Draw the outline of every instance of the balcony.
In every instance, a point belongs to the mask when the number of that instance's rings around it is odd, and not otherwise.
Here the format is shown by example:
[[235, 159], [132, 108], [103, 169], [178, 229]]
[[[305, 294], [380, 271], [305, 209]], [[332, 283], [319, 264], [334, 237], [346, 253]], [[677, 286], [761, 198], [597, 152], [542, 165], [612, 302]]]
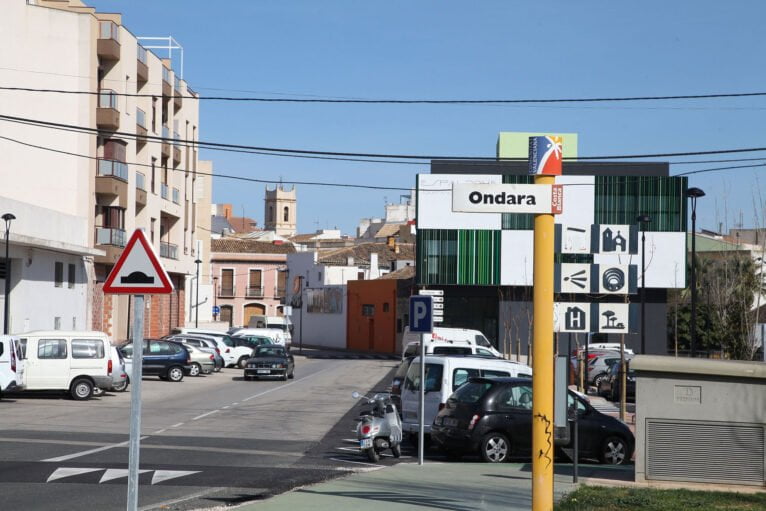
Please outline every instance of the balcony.
[[173, 137], [173, 166], [178, 166], [181, 162], [181, 143], [179, 134], [176, 132], [174, 132]]
[[103, 89], [99, 91], [97, 113], [96, 119], [98, 127], [113, 130], [119, 129], [120, 114], [118, 109], [116, 93], [111, 90]]
[[99, 159], [97, 167], [97, 175], [95, 192], [99, 194], [118, 197], [118, 205], [123, 208], [127, 207], [128, 173], [128, 169], [127, 164], [119, 161]]
[[173, 94], [174, 108], [176, 112], [182, 107], [182, 97], [180, 80], [176, 75], [174, 78]]
[[233, 286], [226, 286], [222, 285], [218, 287], [218, 297], [225, 298], [234, 298], [236, 295], [236, 287], [232, 285]]
[[138, 88], [140, 89], [142, 85], [148, 81], [148, 76], [149, 72], [148, 67], [148, 63], [147, 50], [139, 44], [137, 47], [137, 70], [136, 77], [137, 75]]
[[126, 234], [125, 230], [121, 229], [97, 226], [95, 233], [96, 238], [95, 242], [98, 247], [106, 252], [105, 256], [100, 256], [96, 257], [96, 262], [101, 263], [112, 263], [116, 261], [122, 253], [126, 242]]
[[172, 88], [170, 74], [170, 70], [163, 65], [162, 70], [162, 95], [169, 98], [172, 94]]
[[119, 60], [121, 47], [119, 34], [119, 26], [115, 23], [111, 21], [99, 21], [99, 35], [97, 43], [97, 54], [100, 59], [107, 60]]
[[174, 244], [164, 242], [160, 242], [160, 257], [176, 260], [178, 259], [178, 246]]
[[136, 172], [136, 204], [143, 206], [147, 205], [147, 198], [146, 179], [144, 174], [140, 172]]
[[162, 126], [162, 138], [163, 138], [161, 146], [161, 156], [164, 158], [170, 158], [170, 134], [168, 126]]
[[263, 286], [258, 287], [254, 287], [248, 286], [246, 290], [246, 297], [251, 298], [260, 298], [264, 297], [264, 290]]
[[180, 204], [180, 190], [176, 188], [172, 188], [172, 202], [176, 204]]
[[276, 287], [275, 289], [275, 293], [274, 297], [278, 299], [281, 298], [285, 298], [286, 296], [286, 288], [284, 287]]
[[145, 144], [147, 139], [146, 138], [148, 131], [146, 121], [146, 113], [142, 109], [138, 108], [136, 110], [136, 131], [137, 137], [136, 142], [141, 145]]
[[165, 183], [161, 183], [161, 197], [166, 200], [170, 199], [169, 198], [169, 188], [167, 184]]

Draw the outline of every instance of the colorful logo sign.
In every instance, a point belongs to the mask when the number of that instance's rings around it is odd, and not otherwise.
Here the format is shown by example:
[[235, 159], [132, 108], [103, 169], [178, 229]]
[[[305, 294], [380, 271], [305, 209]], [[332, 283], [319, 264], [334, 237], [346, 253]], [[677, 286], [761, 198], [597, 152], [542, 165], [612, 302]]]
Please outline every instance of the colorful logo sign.
[[552, 136], [538, 136], [536, 137], [530, 137], [529, 154], [529, 174], [540, 175], [561, 175], [562, 171], [562, 160], [563, 152], [562, 137]]

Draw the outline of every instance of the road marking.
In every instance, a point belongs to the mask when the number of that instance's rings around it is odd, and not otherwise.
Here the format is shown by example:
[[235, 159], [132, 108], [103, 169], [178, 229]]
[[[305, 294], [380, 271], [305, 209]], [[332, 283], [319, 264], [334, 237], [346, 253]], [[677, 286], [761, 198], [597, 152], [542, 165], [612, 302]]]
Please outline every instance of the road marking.
[[195, 421], [210, 415], [220, 412], [220, 410], [216, 409], [218, 410], [213, 410], [209, 412], [202, 414], [196, 417], [192, 418], [193, 421]]
[[355, 461], [348, 460], [336, 458], [328, 458], [331, 460], [339, 462], [356, 464], [361, 465], [363, 465], [371, 467], [376, 467], [371, 470], [376, 470], [384, 468], [387, 468], [383, 465], [380, 465], [374, 464]]
[[240, 403], [236, 402], [231, 405], [231, 406], [235, 406], [239, 404]]
[[48, 478], [45, 482], [50, 482], [59, 479], [67, 477], [89, 473], [97, 471], [102, 470], [101, 468], [72, 468], [62, 467], [55, 470]]
[[340, 447], [336, 447], [336, 450], [340, 450], [352, 452], [356, 453], [360, 453], [361, 451], [361, 449], [360, 448]]
[[178, 423], [172, 426], [169, 427], [173, 428], [177, 428], [185, 424], [184, 422], [179, 422], [181, 423]]
[[[127, 478], [129, 475], [129, 469], [106, 469], [104, 473], [99, 481], [99, 484], [112, 480], [122, 478]], [[139, 475], [143, 473], [150, 472], [150, 470], [144, 469], [143, 470], [139, 469], [138, 472]]]
[[[129, 441], [106, 445], [98, 448], [57, 457], [42, 460], [40, 461], [47, 462], [54, 462], [67, 461], [75, 458], [84, 456], [100, 452], [114, 448], [119, 447], [124, 447], [128, 445]], [[148, 436], [144, 436], [139, 439], [142, 440], [148, 438]]]
[[182, 471], [160, 470], [156, 470], [153, 476], [151, 483], [152, 485], [176, 478], [193, 474], [199, 473], [199, 471]]
[[221, 408], [224, 410], [230, 408], [230, 407], [231, 406], [227, 405]]
[[165, 428], [166, 429], [161, 429], [153, 433], [154, 435], [158, 435], [163, 433], [168, 430]]
[[295, 380], [292, 382], [272, 388], [261, 393], [250, 396], [248, 398], [242, 399], [242, 403], [277, 390], [283, 389], [287, 387], [306, 380], [327, 371], [331, 369], [337, 369], [334, 367], [329, 367], [305, 377]]

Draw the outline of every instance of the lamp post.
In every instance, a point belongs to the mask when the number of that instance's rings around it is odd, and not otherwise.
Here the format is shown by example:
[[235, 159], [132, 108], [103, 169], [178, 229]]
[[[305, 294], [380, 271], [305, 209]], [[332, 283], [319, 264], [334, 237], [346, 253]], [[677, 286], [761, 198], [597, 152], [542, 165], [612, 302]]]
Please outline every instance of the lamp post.
[[217, 318], [218, 314], [214, 311], [217, 311], [217, 282], [218, 278], [217, 276], [213, 276], [212, 281], [213, 279], [213, 283], [214, 305], [213, 310], [214, 312], [213, 317], [214, 321], [217, 321]]
[[641, 244], [642, 256], [642, 262], [641, 277], [642, 281], [641, 298], [641, 354], [646, 354], [646, 346], [645, 342], [646, 338], [645, 331], [645, 309], [646, 295], [645, 272], [646, 270], [645, 235], [647, 224], [651, 222], [650, 216], [645, 214], [637, 216], [637, 222], [641, 225], [642, 231]]
[[9, 234], [11, 221], [17, 219], [12, 213], [7, 213], [1, 216], [5, 223], [5, 274], [4, 279], [5, 283], [4, 296], [4, 322], [3, 331], [4, 335], [9, 335], [9, 318], [10, 304], [9, 300], [10, 288], [10, 276], [9, 241]]
[[691, 199], [692, 209], [691, 220], [692, 218], [692, 245], [691, 268], [691, 322], [690, 326], [691, 334], [691, 357], [696, 357], [696, 303], [697, 295], [696, 272], [696, 209], [697, 199], [705, 196], [705, 192], [699, 188], [694, 187], [687, 189], [686, 196]]
[[196, 266], [196, 287], [195, 310], [195, 328], [198, 328], [198, 323], [199, 301], [199, 267], [202, 262], [200, 259], [196, 259], [194, 262]]

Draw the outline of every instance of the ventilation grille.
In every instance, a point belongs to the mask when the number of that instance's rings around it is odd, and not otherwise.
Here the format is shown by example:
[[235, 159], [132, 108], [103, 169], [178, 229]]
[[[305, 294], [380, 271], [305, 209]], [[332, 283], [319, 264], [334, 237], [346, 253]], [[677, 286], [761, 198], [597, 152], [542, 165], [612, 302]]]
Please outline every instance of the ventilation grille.
[[760, 426], [751, 426], [728, 424], [647, 421], [646, 449], [647, 479], [692, 481], [690, 482], [716, 482], [740, 484], [763, 484], [766, 480], [764, 469], [764, 428]]

